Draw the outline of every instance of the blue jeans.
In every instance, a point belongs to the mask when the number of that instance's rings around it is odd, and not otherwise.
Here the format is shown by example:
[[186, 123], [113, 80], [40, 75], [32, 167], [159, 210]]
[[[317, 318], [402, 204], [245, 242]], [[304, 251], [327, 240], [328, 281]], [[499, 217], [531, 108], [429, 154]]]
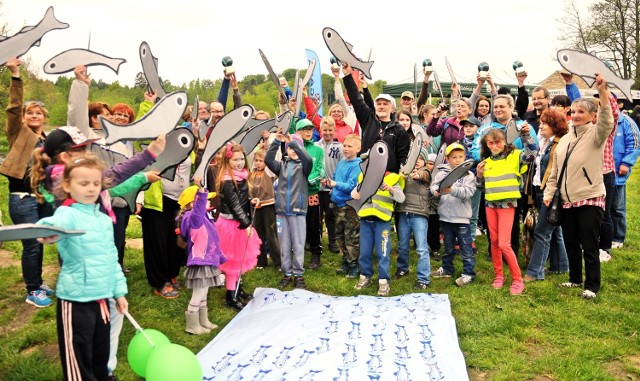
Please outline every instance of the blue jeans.
[[456, 223], [451, 223], [440, 220], [440, 225], [443, 232], [445, 252], [442, 258], [442, 266], [445, 272], [452, 275], [456, 273], [453, 263], [455, 252], [455, 243], [459, 242], [459, 250], [463, 263], [462, 274], [468, 275], [474, 277], [476, 276], [475, 267], [475, 257], [473, 253], [471, 245], [473, 241], [471, 235], [470, 224]]
[[472, 239], [475, 243], [476, 231], [478, 223], [478, 219], [481, 203], [482, 190], [478, 189], [477, 188], [471, 199], [472, 216], [470, 220], [470, 224], [471, 234]]
[[116, 222], [114, 226], [114, 240], [118, 253], [118, 261], [122, 267], [124, 258], [126, 239], [126, 230], [129, 222], [129, 218], [131, 214], [129, 207], [125, 206], [126, 207], [113, 207], [112, 209], [116, 217]]
[[431, 270], [428, 246], [426, 238], [426, 234], [428, 226], [428, 221], [426, 216], [411, 213], [401, 212], [397, 214], [399, 215], [398, 225], [398, 247], [397, 270], [401, 270], [407, 272], [409, 269], [409, 250], [411, 234], [413, 232], [416, 247], [416, 251], [419, 257], [417, 268], [417, 275], [418, 281], [429, 284], [429, 278]]
[[[43, 244], [38, 243], [36, 239], [26, 239], [21, 241], [23, 246], [22, 255], [22, 273], [26, 286], [27, 292], [38, 290], [42, 283]], [[20, 196], [9, 194], [9, 213], [13, 224], [36, 223], [39, 219], [53, 215], [52, 206], [48, 203], [39, 204], [35, 197], [28, 196], [21, 198]]]
[[551, 256], [551, 263], [550, 270], [560, 272], [568, 272], [568, 259], [561, 227], [552, 225], [547, 222], [548, 207], [543, 204], [540, 199], [540, 206], [537, 224], [534, 230], [534, 244], [526, 273], [530, 276], [540, 280], [544, 279], [544, 269], [548, 257]]
[[626, 237], [626, 185], [617, 185], [615, 188], [615, 194], [613, 199], [613, 203], [611, 211], [611, 215], [613, 222], [613, 241], [623, 243]]
[[373, 254], [374, 248], [377, 255], [379, 279], [389, 279], [390, 252], [391, 248], [390, 221], [375, 220], [375, 221], [360, 219], [360, 248], [359, 265], [362, 275], [371, 278], [373, 274]]

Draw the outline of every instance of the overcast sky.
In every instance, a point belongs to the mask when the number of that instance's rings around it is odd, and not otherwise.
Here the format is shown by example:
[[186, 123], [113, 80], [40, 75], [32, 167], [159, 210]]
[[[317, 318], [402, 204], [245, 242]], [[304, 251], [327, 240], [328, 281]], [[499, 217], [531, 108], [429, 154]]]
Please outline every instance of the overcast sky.
[[[412, 82], [414, 63], [420, 68], [423, 59], [430, 58], [442, 81], [450, 80], [444, 59], [448, 58], [459, 82], [475, 81], [478, 63], [486, 60], [497, 83], [515, 83], [512, 64], [516, 60], [522, 61], [529, 74], [528, 84], [538, 83], [559, 67], [554, 52], [563, 47], [556, 37], [562, 31], [557, 20], [563, 16], [564, 0], [489, 0], [485, 1], [465, 0], [435, 2], [422, 0], [405, 0], [390, 2], [353, 1], [235, 0], [184, 0], [172, 2], [154, 2], [131, 0], [0, 0], [0, 24], [8, 24], [10, 37], [26, 25], [35, 25], [42, 19], [48, 7], [52, 5], [59, 20], [70, 25], [67, 29], [51, 31], [42, 38], [41, 47], [34, 47], [26, 54], [42, 78], [57, 79], [41, 71], [43, 64], [58, 53], [73, 48], [86, 48], [91, 35], [91, 50], [113, 57], [126, 59], [118, 76], [106, 67], [91, 67], [89, 71], [93, 79], [132, 85], [137, 73], [142, 71], [138, 50], [141, 42], [146, 41], [159, 61], [158, 68], [160, 76], [177, 86], [195, 79], [218, 79], [222, 77], [221, 57], [232, 56], [239, 79], [248, 74], [268, 74], [258, 52], [259, 48], [263, 50], [277, 73], [288, 68], [306, 69], [305, 49], [311, 49], [319, 55], [322, 73], [330, 73], [329, 52], [322, 37], [323, 27], [331, 27], [354, 46], [354, 54], [365, 59], [371, 50], [373, 80], [383, 79], [390, 83]], [[576, 0], [586, 16], [587, 5], [595, 0]]]

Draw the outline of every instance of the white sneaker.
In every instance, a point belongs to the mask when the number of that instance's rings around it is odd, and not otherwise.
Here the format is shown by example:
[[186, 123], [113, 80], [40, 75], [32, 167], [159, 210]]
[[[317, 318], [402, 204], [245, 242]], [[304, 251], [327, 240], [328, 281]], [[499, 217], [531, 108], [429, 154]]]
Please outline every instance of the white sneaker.
[[390, 291], [390, 286], [387, 280], [383, 279], [379, 280], [379, 287], [377, 295], [380, 296], [388, 296]]
[[596, 298], [597, 294], [592, 291], [588, 290], [584, 290], [581, 296], [582, 298], [587, 299], [592, 299]]
[[607, 262], [611, 260], [611, 255], [605, 250], [600, 249], [599, 256], [600, 262]]
[[616, 241], [612, 242], [612, 249], [619, 249], [623, 248], [623, 242], [614, 242]]
[[463, 274], [458, 278], [457, 278], [455, 282], [459, 287], [463, 287], [472, 282], [473, 281], [473, 277], [469, 275]]

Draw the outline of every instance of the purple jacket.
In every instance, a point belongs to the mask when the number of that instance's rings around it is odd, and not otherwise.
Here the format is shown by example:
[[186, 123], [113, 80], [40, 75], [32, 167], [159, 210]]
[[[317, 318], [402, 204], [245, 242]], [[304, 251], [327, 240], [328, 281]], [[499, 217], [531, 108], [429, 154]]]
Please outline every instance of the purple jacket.
[[207, 215], [207, 210], [208, 190], [196, 193], [192, 210], [185, 212], [181, 223], [180, 230], [182, 237], [187, 241], [188, 251], [187, 266], [213, 266], [217, 267], [226, 262], [226, 258], [220, 248], [219, 236], [215, 224], [214, 220]]
[[455, 116], [451, 118], [441, 119], [439, 120], [434, 117], [427, 127], [427, 135], [434, 137], [442, 135], [441, 142], [449, 145], [455, 142], [461, 142], [465, 136], [463, 128], [459, 124]]

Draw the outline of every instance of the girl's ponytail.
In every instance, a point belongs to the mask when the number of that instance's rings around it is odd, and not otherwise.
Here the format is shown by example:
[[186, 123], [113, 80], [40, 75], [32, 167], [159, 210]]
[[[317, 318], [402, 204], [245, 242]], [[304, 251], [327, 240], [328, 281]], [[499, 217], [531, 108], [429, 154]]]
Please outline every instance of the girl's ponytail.
[[31, 156], [31, 163], [30, 182], [32, 193], [36, 196], [38, 203], [44, 203], [46, 194], [48, 194], [45, 189], [43, 183], [46, 177], [46, 168], [54, 162], [44, 151], [43, 147], [39, 147], [34, 150]]

